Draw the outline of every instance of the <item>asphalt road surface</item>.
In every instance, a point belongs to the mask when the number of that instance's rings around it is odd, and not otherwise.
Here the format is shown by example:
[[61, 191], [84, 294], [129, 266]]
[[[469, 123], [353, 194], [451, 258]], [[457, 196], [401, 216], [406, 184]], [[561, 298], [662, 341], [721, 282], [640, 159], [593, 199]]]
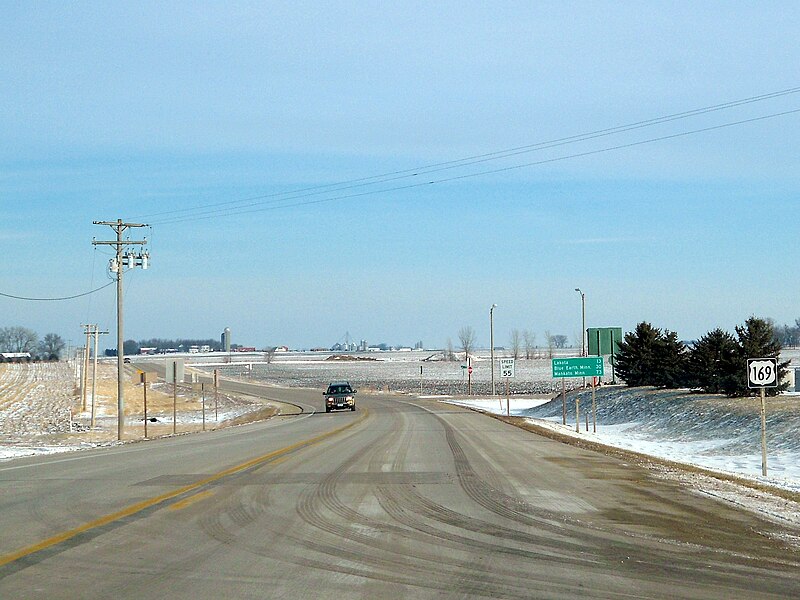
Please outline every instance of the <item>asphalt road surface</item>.
[[321, 392], [271, 389], [265, 394], [303, 406], [303, 413], [235, 428], [57, 456], [20, 459], [0, 464], [0, 598], [206, 599], [271, 598], [606, 598], [800, 598], [800, 554], [778, 539], [784, 528], [654, 477], [638, 466], [546, 439], [478, 413], [425, 400], [359, 394], [359, 410], [324, 414]]

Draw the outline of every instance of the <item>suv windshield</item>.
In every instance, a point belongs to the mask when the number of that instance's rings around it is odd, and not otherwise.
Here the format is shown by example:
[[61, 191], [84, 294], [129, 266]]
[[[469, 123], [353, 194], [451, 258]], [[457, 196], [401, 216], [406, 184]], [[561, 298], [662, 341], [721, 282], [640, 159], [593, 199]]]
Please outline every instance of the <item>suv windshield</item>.
[[329, 386], [327, 393], [330, 394], [348, 394], [353, 392], [350, 386], [342, 385], [336, 386]]

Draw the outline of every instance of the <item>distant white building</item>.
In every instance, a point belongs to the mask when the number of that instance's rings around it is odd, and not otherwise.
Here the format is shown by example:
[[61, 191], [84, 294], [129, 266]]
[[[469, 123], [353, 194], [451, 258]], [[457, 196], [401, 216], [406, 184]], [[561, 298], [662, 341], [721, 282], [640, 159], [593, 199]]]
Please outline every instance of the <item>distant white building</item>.
[[0, 353], [0, 361], [8, 362], [11, 361], [30, 360], [32, 355], [28, 352], [6, 352], [4, 353]]

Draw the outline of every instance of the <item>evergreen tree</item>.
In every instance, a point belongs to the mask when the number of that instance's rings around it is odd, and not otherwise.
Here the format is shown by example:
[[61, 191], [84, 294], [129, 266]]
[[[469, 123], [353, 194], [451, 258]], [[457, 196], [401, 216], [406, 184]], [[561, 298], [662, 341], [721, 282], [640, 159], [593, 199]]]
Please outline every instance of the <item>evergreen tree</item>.
[[657, 345], [656, 364], [654, 365], [652, 385], [665, 388], [679, 388], [687, 385], [687, 347], [679, 340], [676, 332], [665, 330], [659, 339]]
[[634, 332], [627, 333], [618, 345], [619, 350], [615, 357], [616, 371], [624, 379], [628, 386], [643, 386], [648, 385], [666, 388], [676, 388], [686, 385], [686, 372], [687, 348], [678, 338], [677, 333], [668, 330], [662, 331], [646, 322], [638, 323]]
[[[776, 339], [774, 327], [770, 321], [752, 316], [748, 319], [743, 326], [736, 326], [737, 344], [736, 352], [726, 361], [722, 362], [722, 389], [728, 396], [735, 397], [754, 395], [756, 390], [748, 388], [747, 382], [746, 363], [748, 358], [778, 358], [781, 350], [781, 343]], [[767, 388], [766, 394], [772, 396], [786, 389], [787, 385], [783, 381], [786, 374], [789, 361], [778, 362], [778, 388]]]
[[656, 363], [660, 352], [660, 342], [662, 335], [661, 331], [645, 321], [636, 326], [635, 331], [626, 333], [623, 340], [618, 343], [618, 351], [615, 357], [616, 373], [630, 386], [654, 385], [654, 379], [653, 374], [657, 367]]
[[724, 371], [733, 359], [737, 351], [737, 344], [735, 339], [730, 333], [718, 328], [707, 333], [695, 343], [688, 354], [687, 363], [688, 377], [687, 382], [690, 387], [697, 388], [709, 393], [721, 393], [723, 389], [723, 381]]

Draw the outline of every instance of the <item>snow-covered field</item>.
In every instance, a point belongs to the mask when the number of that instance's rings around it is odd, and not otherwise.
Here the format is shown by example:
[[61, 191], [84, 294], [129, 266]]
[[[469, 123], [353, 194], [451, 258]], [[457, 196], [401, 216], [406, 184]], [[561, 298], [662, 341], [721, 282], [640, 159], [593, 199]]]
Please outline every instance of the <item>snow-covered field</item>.
[[[465, 360], [443, 361], [441, 352], [423, 351], [408, 352], [382, 352], [342, 355], [306, 353], [290, 353], [278, 356], [269, 364], [262, 361], [247, 361], [237, 357], [241, 362], [216, 365], [224, 374], [249, 378], [289, 386], [320, 388], [335, 380], [347, 380], [357, 388], [432, 394], [466, 395], [471, 381], [472, 394], [491, 394], [491, 362], [487, 351], [477, 352], [470, 360], [472, 371], [470, 376]], [[551, 378], [551, 362], [546, 353], [539, 350], [537, 358], [516, 360], [515, 378], [510, 380], [510, 392], [515, 395], [551, 393], [559, 389], [562, 383]], [[500, 379], [499, 371], [496, 367], [495, 380], [497, 391], [505, 391], [505, 381]], [[558, 356], [575, 356], [575, 350], [560, 350]], [[611, 367], [607, 363], [605, 380], [611, 381]], [[577, 385], [580, 381], [566, 380], [568, 390]], [[496, 358], [503, 356], [503, 352], [497, 351]]]
[[[116, 369], [112, 362], [101, 363], [98, 373], [96, 419], [95, 429], [91, 428], [91, 392], [87, 392], [87, 405], [84, 411], [80, 397], [79, 384], [74, 363], [61, 363], [0, 364], [0, 460], [28, 456], [73, 451], [89, 447], [117, 444]], [[216, 410], [212, 394], [206, 402], [206, 429], [230, 424], [233, 420], [262, 412], [266, 405], [220, 393]], [[149, 423], [148, 437], [172, 434], [172, 385], [155, 383], [150, 385], [148, 417], [157, 419]], [[179, 388], [177, 399], [177, 429], [179, 433], [201, 430], [203, 421], [200, 395], [187, 388]], [[126, 440], [144, 438], [142, 386], [128, 380], [126, 384]]]

